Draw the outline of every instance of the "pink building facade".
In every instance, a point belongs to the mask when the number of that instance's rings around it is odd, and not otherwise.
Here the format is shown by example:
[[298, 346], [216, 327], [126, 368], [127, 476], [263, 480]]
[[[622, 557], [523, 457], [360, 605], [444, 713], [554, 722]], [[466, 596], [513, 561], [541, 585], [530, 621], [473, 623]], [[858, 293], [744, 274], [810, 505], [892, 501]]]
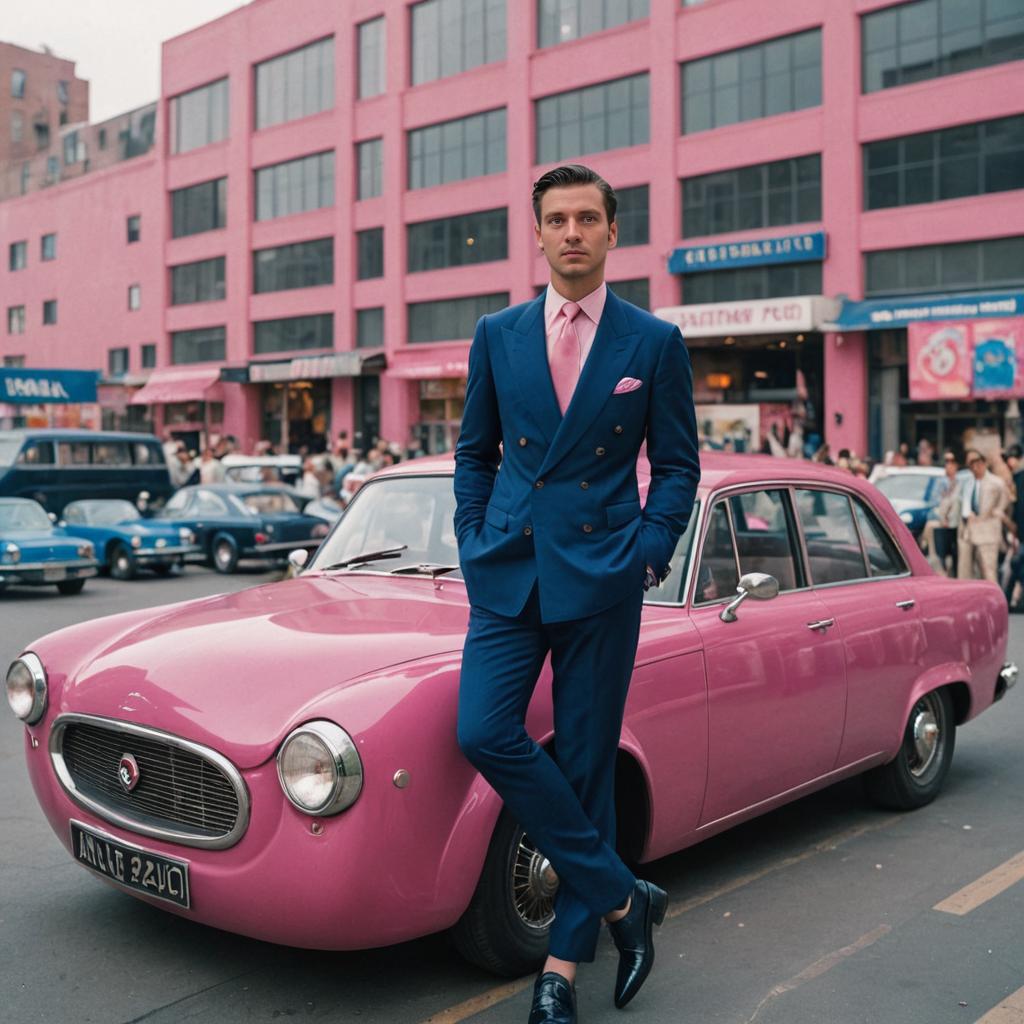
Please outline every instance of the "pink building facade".
[[[7, 316], [0, 352], [10, 366], [101, 369], [108, 425], [149, 424], [198, 439], [201, 431], [233, 434], [245, 448], [263, 436], [292, 449], [347, 431], [359, 446], [378, 436], [444, 451], [457, 437], [472, 325], [479, 312], [532, 298], [548, 279], [533, 239], [532, 182], [556, 163], [586, 162], [629, 199], [620, 209], [623, 244], [608, 257], [607, 278], [624, 296], [680, 323], [690, 346], [701, 425], [711, 439], [757, 448], [773, 422], [781, 434], [796, 421], [831, 446], [875, 454], [917, 434], [954, 446], [972, 425], [1013, 431], [1016, 387], [910, 395], [911, 367], [928, 324], [998, 315], [1002, 335], [1014, 335], [1024, 311], [1024, 16], [996, 0], [796, 0], [778, 5], [749, 0], [635, 0], [604, 4], [495, 0], [306, 0], [300, 11], [283, 0], [259, 0], [165, 44], [154, 149], [130, 160], [0, 204], [0, 244], [27, 242], [27, 266], [0, 263], [0, 294]], [[57, 258], [40, 262], [40, 235], [57, 233]], [[996, 303], [966, 311], [965, 299], [978, 294]], [[45, 323], [43, 303], [57, 299], [56, 323]]]

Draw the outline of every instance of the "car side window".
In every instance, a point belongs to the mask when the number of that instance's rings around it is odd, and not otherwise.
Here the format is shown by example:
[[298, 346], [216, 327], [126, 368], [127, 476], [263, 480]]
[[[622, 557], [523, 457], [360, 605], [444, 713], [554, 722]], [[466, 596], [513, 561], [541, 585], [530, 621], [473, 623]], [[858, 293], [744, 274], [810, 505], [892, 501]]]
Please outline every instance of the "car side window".
[[144, 442], [135, 442], [132, 446], [134, 457], [134, 464], [139, 465], [151, 465], [158, 466], [166, 462], [162, 450], [156, 445]]
[[732, 535], [725, 501], [719, 501], [712, 507], [698, 570], [693, 603], [708, 602], [735, 595], [738, 578]]
[[793, 533], [786, 507], [784, 492], [780, 490], [762, 490], [733, 495], [730, 501], [740, 576], [753, 572], [765, 573], [778, 579], [780, 591], [793, 590], [798, 586], [797, 561], [794, 551]]
[[73, 466], [90, 465], [90, 444], [86, 442], [59, 442], [58, 447], [59, 461], [62, 466]]
[[866, 578], [864, 557], [848, 497], [843, 494], [821, 490], [799, 490], [795, 492], [799, 518], [806, 542], [811, 580], [814, 585], [846, 582]]
[[165, 514], [179, 515], [183, 513], [189, 502], [191, 496], [190, 492], [184, 491], [178, 491], [168, 500], [164, 508]]
[[128, 442], [111, 442], [96, 442], [93, 447], [92, 461], [94, 465], [113, 466], [120, 466], [131, 465], [131, 451]]
[[72, 503], [65, 507], [63, 514], [64, 521], [70, 524], [77, 524], [86, 525], [86, 517], [83, 507], [78, 503]]
[[864, 544], [872, 577], [897, 575], [907, 570], [903, 560], [894, 543], [872, 512], [867, 509], [861, 501], [855, 499], [854, 504], [856, 517]]
[[53, 443], [49, 441], [27, 442], [15, 460], [18, 465], [27, 465], [31, 466], [52, 465], [54, 461], [53, 454]]
[[200, 491], [194, 497], [192, 510], [194, 514], [203, 515], [223, 516], [228, 514], [228, 510], [221, 498], [212, 492]]

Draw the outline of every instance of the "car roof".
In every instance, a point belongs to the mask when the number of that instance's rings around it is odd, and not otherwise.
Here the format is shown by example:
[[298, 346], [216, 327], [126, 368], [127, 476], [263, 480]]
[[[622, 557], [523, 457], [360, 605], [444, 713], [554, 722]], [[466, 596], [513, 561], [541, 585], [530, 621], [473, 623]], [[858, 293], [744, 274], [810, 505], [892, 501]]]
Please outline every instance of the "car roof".
[[114, 440], [143, 441], [154, 442], [159, 440], [154, 434], [136, 432], [98, 431], [85, 429], [63, 428], [20, 428], [11, 430], [0, 430], [0, 438], [48, 439], [59, 440], [109, 441]]
[[227, 467], [250, 466], [292, 466], [299, 467], [303, 464], [301, 457], [297, 455], [246, 455], [238, 453], [229, 453], [221, 458], [221, 463]]

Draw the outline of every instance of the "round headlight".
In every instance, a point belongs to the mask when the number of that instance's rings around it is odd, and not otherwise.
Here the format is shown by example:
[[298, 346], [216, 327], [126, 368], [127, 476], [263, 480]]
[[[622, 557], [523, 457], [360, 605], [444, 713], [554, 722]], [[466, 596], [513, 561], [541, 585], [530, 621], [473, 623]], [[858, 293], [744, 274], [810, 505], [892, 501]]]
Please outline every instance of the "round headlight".
[[155, 543], [155, 547], [159, 549], [163, 548], [167, 546], [167, 540], [164, 538], [158, 538]]
[[141, 547], [143, 542], [141, 537], [135, 534], [131, 539], [130, 543], [132, 548], [137, 549]]
[[183, 527], [179, 529], [179, 542], [185, 545], [190, 545], [194, 543], [195, 537], [191, 530]]
[[6, 682], [7, 697], [12, 710], [18, 718], [30, 725], [40, 721], [46, 709], [47, 699], [47, 683], [45, 671], [39, 658], [31, 653], [27, 653], [12, 663], [7, 673]]
[[79, 557], [91, 559], [94, 555], [94, 545], [90, 542], [86, 542], [79, 545], [77, 551]]
[[15, 564], [19, 562], [21, 554], [19, 546], [12, 542], [8, 542], [4, 547], [2, 551], [2, 557], [0, 557], [0, 562], [7, 564]]
[[286, 796], [295, 807], [305, 813], [318, 816], [333, 815], [351, 806], [361, 791], [363, 774], [361, 761], [352, 738], [340, 727], [328, 721], [314, 721], [299, 727], [286, 738], [277, 756], [279, 781]]
[[904, 523], [908, 524], [912, 523], [914, 518], [912, 514], [908, 512], [900, 513], [900, 518]]

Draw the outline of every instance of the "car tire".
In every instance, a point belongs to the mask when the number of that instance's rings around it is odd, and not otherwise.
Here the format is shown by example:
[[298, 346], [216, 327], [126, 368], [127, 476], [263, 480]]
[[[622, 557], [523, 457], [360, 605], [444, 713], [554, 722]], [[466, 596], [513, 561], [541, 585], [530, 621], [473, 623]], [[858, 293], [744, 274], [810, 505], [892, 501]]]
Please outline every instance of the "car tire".
[[547, 861], [530, 843], [523, 830], [507, 810], [503, 809], [498, 819], [478, 884], [468, 907], [451, 931], [452, 942], [464, 958], [490, 972], [507, 977], [519, 977], [537, 969], [546, 956], [557, 878]]
[[56, 583], [57, 591], [62, 595], [68, 596], [79, 594], [84, 588], [86, 580], [83, 578], [78, 579], [67, 580]]
[[884, 807], [897, 810], [912, 810], [926, 805], [936, 798], [942, 787], [951, 765], [954, 752], [956, 731], [952, 699], [945, 688], [926, 693], [916, 701], [908, 719], [899, 753], [893, 760], [866, 773], [864, 777], [867, 791], [872, 800]]
[[111, 547], [108, 561], [109, 573], [112, 579], [125, 581], [134, 579], [137, 573], [137, 562], [131, 551], [126, 545], [118, 543]]
[[231, 574], [236, 570], [239, 558], [238, 547], [233, 537], [228, 534], [221, 533], [214, 536], [210, 549], [210, 556], [215, 571], [222, 574]]

